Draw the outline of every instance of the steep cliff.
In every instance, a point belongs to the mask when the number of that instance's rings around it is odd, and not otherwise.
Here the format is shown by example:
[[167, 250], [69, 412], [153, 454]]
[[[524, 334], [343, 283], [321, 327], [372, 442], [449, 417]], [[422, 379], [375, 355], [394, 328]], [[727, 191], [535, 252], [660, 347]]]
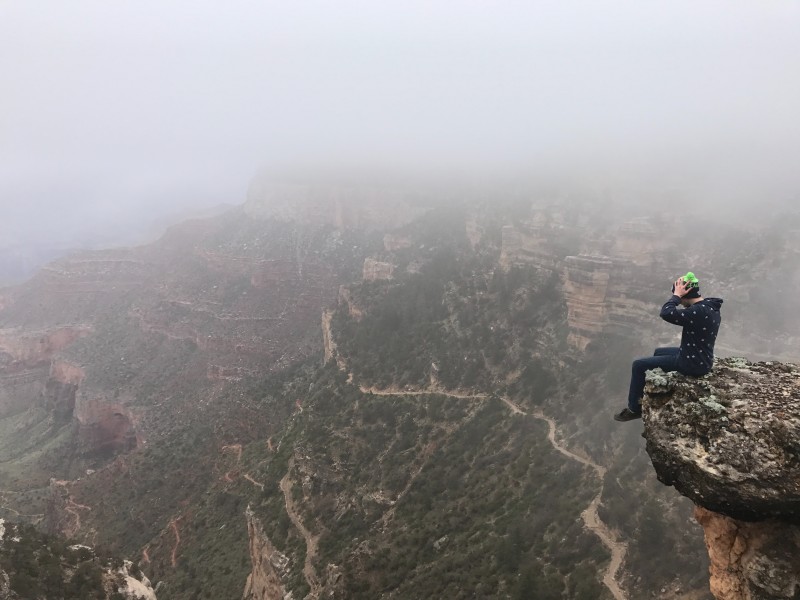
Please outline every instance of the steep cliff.
[[286, 576], [289, 558], [277, 551], [265, 533], [263, 525], [248, 506], [246, 515], [250, 544], [249, 548], [252, 566], [252, 571], [248, 577], [243, 596], [243, 600], [283, 600], [287, 593], [282, 582], [282, 577]]
[[660, 481], [674, 487], [697, 504], [696, 517], [704, 529], [711, 563], [711, 590], [718, 599], [736, 600], [797, 598], [800, 593], [800, 409], [800, 369], [791, 364], [771, 363], [750, 363], [742, 359], [731, 358], [718, 361], [712, 374], [701, 378], [690, 378], [657, 370], [649, 372], [643, 415], [648, 451]]

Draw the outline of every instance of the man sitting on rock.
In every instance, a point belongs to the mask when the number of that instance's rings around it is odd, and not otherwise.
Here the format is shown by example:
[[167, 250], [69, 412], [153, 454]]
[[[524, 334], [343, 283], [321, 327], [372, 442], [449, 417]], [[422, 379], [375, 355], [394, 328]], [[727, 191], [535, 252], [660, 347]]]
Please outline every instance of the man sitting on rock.
[[659, 368], [666, 372], [676, 371], [685, 375], [700, 376], [708, 373], [712, 370], [714, 355], [714, 345], [721, 321], [720, 310], [723, 300], [719, 298], [711, 298], [705, 299], [700, 295], [699, 280], [690, 272], [674, 282], [672, 290], [673, 294], [661, 309], [660, 317], [670, 323], [683, 327], [680, 347], [664, 347], [656, 349], [653, 356], [635, 360], [632, 365], [632, 372], [627, 407], [613, 417], [618, 421], [628, 421], [641, 418], [641, 403], [645, 382], [645, 374], [647, 370]]

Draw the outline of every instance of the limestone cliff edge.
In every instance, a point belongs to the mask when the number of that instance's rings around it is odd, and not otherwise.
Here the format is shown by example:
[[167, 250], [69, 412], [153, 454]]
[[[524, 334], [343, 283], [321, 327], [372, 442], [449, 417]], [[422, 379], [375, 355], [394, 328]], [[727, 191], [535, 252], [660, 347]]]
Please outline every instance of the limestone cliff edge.
[[717, 360], [713, 372], [705, 377], [695, 378], [655, 370], [648, 373], [643, 412], [647, 450], [660, 481], [675, 488], [698, 505], [694, 515], [703, 527], [711, 561], [709, 586], [716, 598], [729, 600], [800, 598], [800, 369], [796, 365], [769, 362], [751, 363], [739, 358]]

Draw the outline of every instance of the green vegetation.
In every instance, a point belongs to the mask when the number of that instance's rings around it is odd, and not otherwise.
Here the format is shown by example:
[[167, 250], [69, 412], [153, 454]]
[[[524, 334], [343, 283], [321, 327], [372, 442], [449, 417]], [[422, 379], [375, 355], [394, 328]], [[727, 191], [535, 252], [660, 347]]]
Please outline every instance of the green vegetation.
[[[277, 481], [289, 470], [290, 459], [296, 462], [290, 473], [305, 525], [320, 535], [317, 570], [330, 563], [341, 567], [340, 594], [349, 598], [399, 597], [472, 597], [477, 589], [486, 597], [544, 597], [605, 598], [607, 593], [597, 575], [608, 556], [596, 537], [585, 532], [579, 515], [591, 499], [591, 487], [584, 486], [576, 493], [575, 482], [594, 475], [553, 450], [546, 438], [546, 424], [529, 417], [512, 417], [505, 405], [495, 400], [460, 400], [433, 394], [422, 397], [384, 397], [361, 393], [330, 367], [308, 386], [315, 390], [305, 401], [303, 411], [280, 441], [280, 451], [268, 458], [258, 479]], [[272, 543], [293, 559], [286, 586], [301, 595], [305, 588], [302, 570], [306, 546], [286, 514], [284, 497], [277, 485], [267, 486], [255, 509]], [[314, 474], [300, 486], [300, 473]]]
[[563, 347], [565, 338], [563, 307], [558, 298], [556, 275], [542, 275], [532, 268], [512, 267], [508, 274], [493, 266], [497, 257], [491, 254], [458, 254], [455, 249], [444, 247], [433, 251], [418, 273], [405, 274], [390, 282], [366, 282], [352, 289], [356, 305], [369, 307], [363, 319], [356, 321], [344, 310], [334, 315], [333, 327], [339, 347], [357, 379], [381, 387], [425, 387], [433, 380], [446, 389], [470, 389], [493, 390], [503, 373], [519, 371], [522, 375], [514, 381], [512, 392], [542, 396], [554, 382], [552, 361], [540, 356], [545, 348], [550, 353]]
[[[706, 561], [699, 532], [687, 523], [687, 506], [657, 483], [643, 452], [640, 431], [612, 429], [611, 412], [621, 403], [632, 357], [654, 345], [655, 330], [597, 335], [584, 354], [568, 348], [566, 313], [559, 271], [534, 262], [500, 268], [501, 226], [530, 216], [529, 200], [492, 204], [492, 215], [480, 215], [481, 240], [473, 246], [465, 234], [466, 208], [446, 206], [395, 232], [408, 238], [397, 251], [384, 250], [381, 234], [258, 222], [235, 212], [214, 223], [201, 241], [179, 231], [149, 250], [156, 281], [133, 292], [67, 300], [53, 320], [93, 323], [93, 334], [70, 346], [65, 355], [88, 370], [82, 393], [116, 401], [131, 410], [144, 437], [133, 453], [93, 455], [77, 443], [76, 426], [54, 427], [46, 411], [35, 408], [0, 421], [0, 483], [13, 485], [29, 473], [40, 487], [13, 501], [42, 509], [49, 496], [47, 472], [79, 480], [64, 489], [63, 501], [92, 505], [60, 516], [81, 519], [80, 536], [94, 534], [113, 553], [133, 558], [160, 587], [159, 600], [239, 598], [251, 569], [245, 511], [249, 505], [273, 546], [290, 560], [281, 582], [298, 599], [311, 590], [303, 571], [308, 545], [293, 521], [298, 519], [320, 542], [311, 567], [342, 598], [473, 598], [602, 599], [610, 597], [601, 580], [610, 556], [597, 537], [586, 530], [580, 516], [600, 487], [593, 471], [553, 450], [543, 421], [511, 413], [493, 394], [507, 396], [526, 410], [539, 409], [558, 420], [560, 442], [608, 467], [600, 514], [630, 547], [625, 569], [632, 598], [679, 578], [689, 586], [705, 577]], [[227, 321], [227, 315], [281, 315], [325, 286], [332, 303], [339, 283], [346, 283], [360, 320], [340, 305], [333, 317], [333, 334], [354, 382], [331, 363], [323, 367], [316, 311], [280, 325]], [[21, 586], [56, 584], [35, 551], [19, 556]], [[366, 255], [395, 264], [393, 281], [361, 282], [361, 266]], [[90, 597], [97, 580], [92, 567], [76, 564], [62, 587]], [[552, 236], [550, 252], [557, 258], [582, 251], [578, 229], [567, 227]], [[244, 372], [264, 374], [241, 381], [207, 379], [209, 364], [242, 365]], [[402, 396], [412, 390], [446, 390], [482, 394], [482, 398], [456, 398], [436, 393]], [[267, 349], [255, 358], [236, 348], [239, 342]], [[389, 396], [361, 393], [359, 384], [401, 393]], [[291, 485], [292, 516], [279, 484], [285, 477]], [[563, 221], [576, 223], [583, 207], [566, 207]], [[263, 269], [275, 278], [254, 286]], [[221, 339], [220, 347], [201, 348], [207, 339]], [[33, 314], [45, 321], [46, 308], [36, 305]], [[631, 302], [653, 302], [631, 291]]]
[[10, 591], [22, 599], [73, 600], [116, 600], [123, 597], [116, 591], [123, 581], [122, 575], [112, 572], [121, 566], [121, 561], [97, 556], [94, 551], [81, 546], [70, 546], [63, 540], [45, 535], [30, 526], [4, 523], [5, 534], [0, 544], [0, 570], [9, 575]]

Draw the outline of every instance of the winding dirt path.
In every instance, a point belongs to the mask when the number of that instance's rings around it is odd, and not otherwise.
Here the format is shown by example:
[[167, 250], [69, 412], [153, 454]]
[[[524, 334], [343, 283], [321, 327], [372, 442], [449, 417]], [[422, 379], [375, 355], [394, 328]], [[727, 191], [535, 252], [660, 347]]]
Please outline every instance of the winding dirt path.
[[22, 513], [15, 509], [10, 507], [4, 506], [0, 506], [0, 510], [5, 510], [13, 513], [19, 517], [30, 518], [35, 518], [44, 517], [44, 514], [28, 514]]
[[249, 474], [245, 473], [242, 477], [254, 485], [258, 487], [263, 491], [264, 489], [264, 484], [259, 482], [252, 478]]
[[306, 544], [306, 553], [303, 574], [310, 587], [312, 589], [307, 597], [315, 600], [319, 598], [321, 591], [321, 583], [314, 567], [314, 563], [318, 554], [318, 550], [319, 536], [311, 533], [304, 525], [298, 511], [291, 493], [293, 484], [290, 475], [294, 462], [293, 457], [289, 462], [289, 468], [286, 475], [282, 478], [279, 485], [284, 495], [286, 509], [291, 521], [304, 539]]
[[171, 522], [170, 521], [170, 526], [175, 536], [175, 543], [172, 550], [171, 555], [171, 564], [173, 568], [177, 566], [177, 553], [181, 540], [180, 534], [177, 525], [177, 521], [179, 521], [180, 517], [176, 518], [173, 518]]
[[601, 484], [600, 489], [588, 507], [582, 512], [581, 516], [587, 528], [592, 531], [611, 552], [611, 560], [602, 581], [610, 591], [616, 600], [626, 600], [627, 596], [615, 578], [624, 560], [628, 545], [616, 538], [599, 516], [598, 509], [604, 488], [604, 479], [607, 469], [585, 457], [572, 452], [558, 442], [556, 438], [557, 429], [554, 421], [539, 411], [530, 414], [535, 418], [546, 421], [549, 427], [548, 439], [553, 447], [565, 456], [593, 469], [599, 477]]
[[223, 445], [221, 448], [221, 452], [225, 452], [227, 450], [233, 450], [237, 455], [237, 464], [240, 462], [242, 453], [242, 444], [233, 444], [231, 445]]
[[[464, 392], [456, 392], [442, 391], [434, 389], [428, 390], [411, 390], [407, 391], [391, 389], [381, 389], [362, 385], [358, 387], [362, 393], [366, 393], [381, 396], [412, 396], [435, 395], [440, 395], [452, 398], [461, 399], [486, 399], [490, 395]], [[521, 413], [522, 411], [517, 408], [516, 410]]]
[[[74, 521], [71, 529], [66, 526], [62, 527], [62, 533], [68, 537], [74, 536], [81, 528], [81, 518], [78, 510], [93, 510], [90, 506], [85, 505], [75, 502], [72, 496], [67, 489], [66, 503], [63, 510], [73, 516]], [[72, 482], [65, 480], [52, 480], [52, 485], [60, 487], [66, 487]]]
[[[392, 389], [379, 389], [359, 384], [359, 390], [363, 393], [369, 393], [382, 396], [416, 396], [436, 394], [457, 399], [487, 399], [495, 396], [515, 415], [530, 416], [546, 422], [549, 426], [548, 439], [553, 448], [565, 456], [594, 470], [600, 481], [600, 489], [589, 505], [581, 514], [585, 527], [594, 533], [609, 550], [611, 554], [611, 559], [602, 581], [616, 600], [627, 600], [627, 596], [618, 583], [616, 577], [624, 561], [628, 545], [617, 539], [598, 515], [598, 509], [604, 489], [604, 479], [607, 469], [588, 458], [577, 454], [569, 450], [556, 439], [557, 429], [556, 422], [539, 411], [528, 413], [515, 403], [506, 397], [455, 391], [451, 392], [434, 389], [405, 391]], [[346, 360], [339, 353], [330, 326], [332, 314], [323, 319], [324, 332], [334, 349], [330, 356], [335, 358], [338, 368], [344, 372], [348, 372]], [[284, 489], [284, 481], [288, 481], [288, 474], [281, 482], [281, 489]], [[284, 494], [287, 499], [287, 512], [289, 505], [289, 497], [285, 489]], [[348, 382], [352, 384], [353, 374], [349, 373]], [[306, 565], [309, 566], [309, 552], [307, 552]]]
[[[627, 545], [616, 538], [599, 516], [598, 509], [603, 491], [603, 482], [607, 469], [586, 457], [570, 451], [557, 440], [557, 427], [555, 421], [539, 411], [528, 413], [507, 397], [495, 396], [515, 415], [529, 416], [546, 422], [549, 428], [548, 439], [553, 448], [566, 457], [594, 470], [601, 482], [601, 487], [587, 508], [580, 515], [586, 527], [595, 534], [611, 553], [611, 560], [602, 580], [616, 600], [627, 600], [627, 596], [618, 583], [616, 577], [624, 561]], [[436, 394], [457, 399], [486, 399], [492, 397], [486, 394], [471, 394], [464, 392], [448, 392], [436, 390], [427, 391], [423, 390], [406, 391], [394, 390], [382, 390], [360, 386], [361, 392], [384, 396], [416, 396]]]

